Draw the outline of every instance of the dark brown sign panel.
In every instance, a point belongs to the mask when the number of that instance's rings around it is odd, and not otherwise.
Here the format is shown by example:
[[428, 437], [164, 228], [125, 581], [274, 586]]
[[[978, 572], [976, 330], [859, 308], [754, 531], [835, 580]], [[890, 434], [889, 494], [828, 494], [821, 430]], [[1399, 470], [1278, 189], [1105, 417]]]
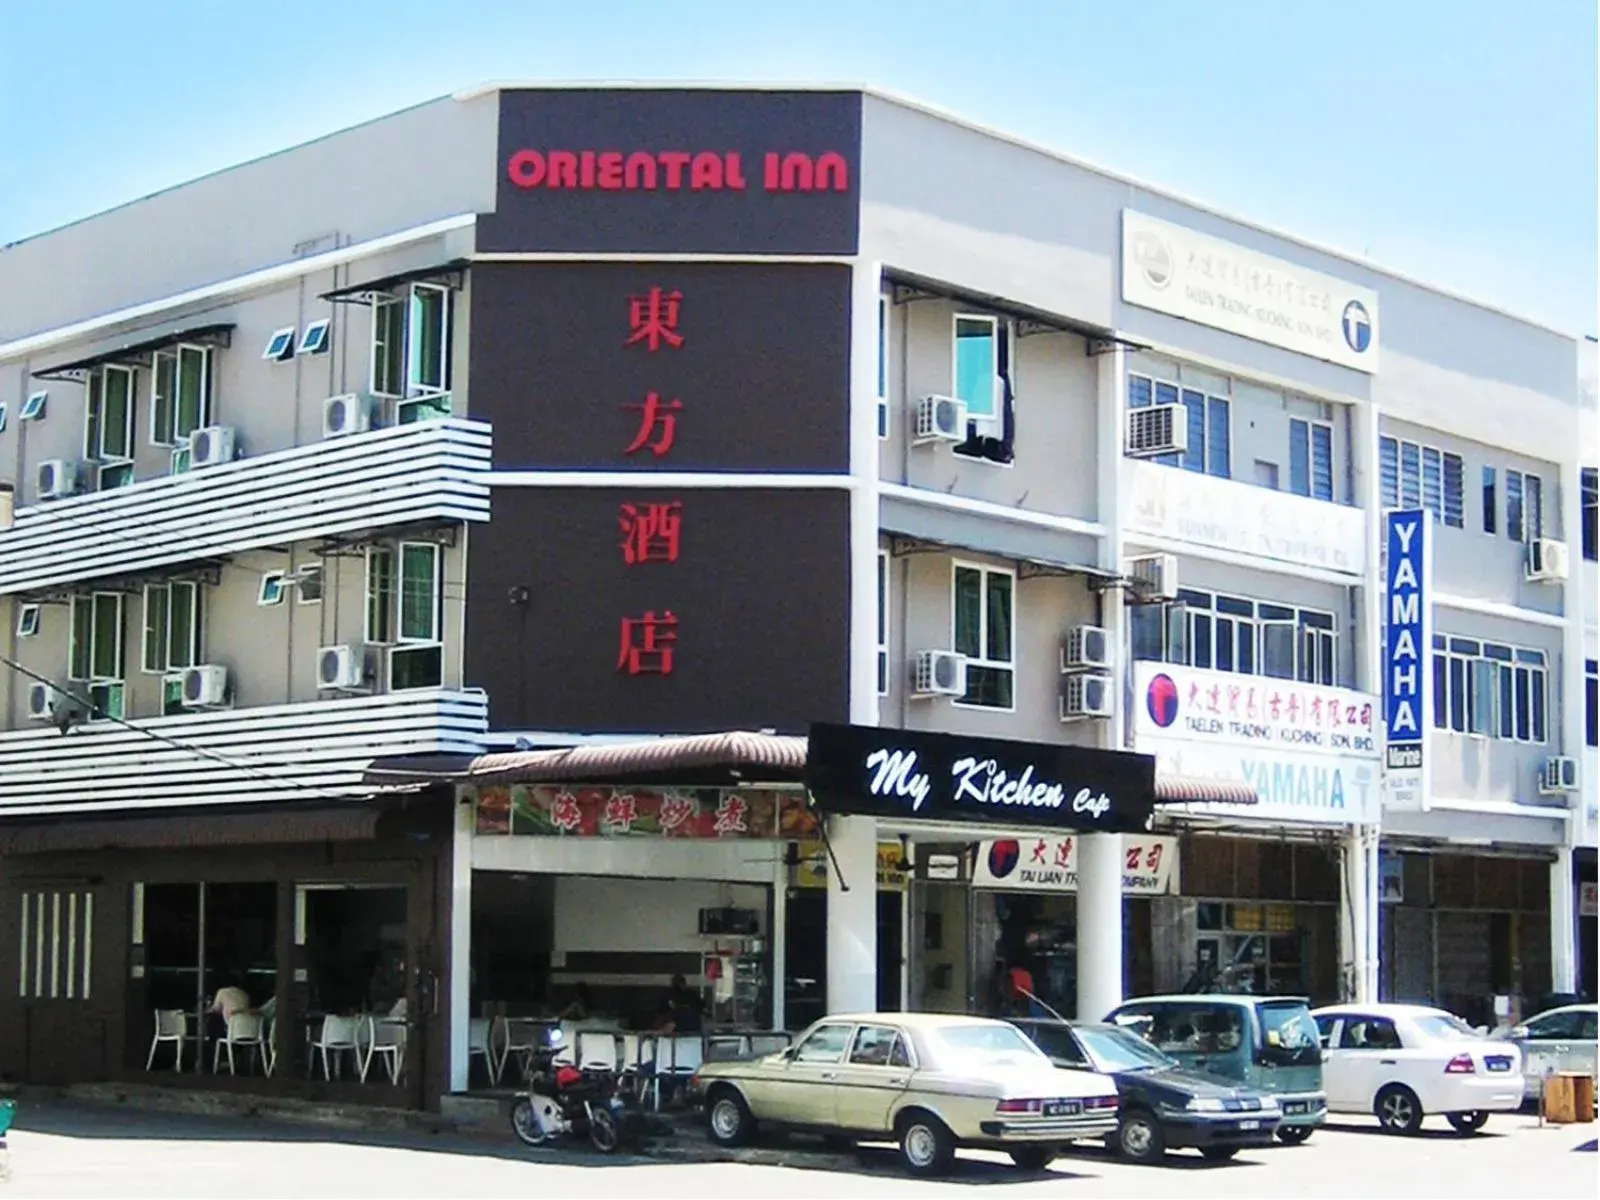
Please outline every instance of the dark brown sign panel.
[[481, 252], [855, 254], [858, 245], [861, 93], [708, 89], [621, 89], [504, 90], [500, 99], [496, 211], [479, 219], [477, 248]]
[[466, 677], [489, 692], [491, 728], [591, 732], [698, 732], [765, 727], [800, 734], [815, 720], [842, 720], [848, 711], [849, 495], [844, 489], [563, 489], [508, 486], [495, 489], [493, 521], [470, 531], [472, 569], [467, 580]]
[[501, 469], [848, 471], [850, 269], [842, 264], [611, 263], [484, 263], [472, 268], [470, 403], [472, 414], [494, 423], [494, 464]]

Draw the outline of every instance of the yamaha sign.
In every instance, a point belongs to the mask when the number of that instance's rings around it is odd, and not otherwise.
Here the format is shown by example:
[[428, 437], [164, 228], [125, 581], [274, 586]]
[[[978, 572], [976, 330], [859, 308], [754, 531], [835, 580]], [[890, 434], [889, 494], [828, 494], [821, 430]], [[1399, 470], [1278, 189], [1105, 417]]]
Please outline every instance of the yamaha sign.
[[1390, 808], [1423, 811], [1429, 807], [1429, 765], [1426, 741], [1432, 722], [1431, 515], [1424, 509], [1407, 509], [1386, 513], [1385, 616], [1386, 631], [1383, 666], [1385, 803]]

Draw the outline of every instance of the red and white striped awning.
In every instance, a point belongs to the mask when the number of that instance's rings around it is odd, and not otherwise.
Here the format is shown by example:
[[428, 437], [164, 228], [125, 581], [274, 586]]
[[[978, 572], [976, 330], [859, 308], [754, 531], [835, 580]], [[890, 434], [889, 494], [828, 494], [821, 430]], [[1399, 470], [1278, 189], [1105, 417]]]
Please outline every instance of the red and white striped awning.
[[1243, 782], [1224, 779], [1196, 777], [1157, 771], [1155, 783], [1156, 800], [1158, 804], [1218, 804], [1253, 805], [1258, 803], [1259, 798], [1254, 788]]

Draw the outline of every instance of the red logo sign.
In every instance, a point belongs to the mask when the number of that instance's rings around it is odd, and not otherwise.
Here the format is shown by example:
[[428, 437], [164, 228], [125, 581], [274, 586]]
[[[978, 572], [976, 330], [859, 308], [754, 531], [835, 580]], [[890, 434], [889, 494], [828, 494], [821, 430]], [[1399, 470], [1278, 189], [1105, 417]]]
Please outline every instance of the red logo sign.
[[[510, 155], [506, 168], [509, 181], [518, 188], [579, 191], [744, 191], [749, 188], [740, 152], [698, 151], [541, 150], [523, 147]], [[843, 155], [830, 151], [814, 155], [796, 151], [769, 151], [762, 156], [761, 189], [767, 192], [846, 192], [849, 186], [849, 167]]]

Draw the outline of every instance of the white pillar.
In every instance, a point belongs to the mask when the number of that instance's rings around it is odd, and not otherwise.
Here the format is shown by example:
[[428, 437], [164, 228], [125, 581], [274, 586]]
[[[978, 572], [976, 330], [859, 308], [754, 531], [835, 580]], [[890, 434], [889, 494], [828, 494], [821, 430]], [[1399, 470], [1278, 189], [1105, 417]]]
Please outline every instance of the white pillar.
[[786, 1030], [787, 928], [788, 894], [791, 872], [784, 859], [781, 844], [774, 863], [773, 881], [772, 926], [769, 932], [770, 959], [772, 976], [772, 1029]]
[[1341, 849], [1341, 900], [1339, 914], [1340, 998], [1347, 1001], [1370, 1002], [1370, 997], [1362, 995], [1366, 941], [1365, 921], [1366, 907], [1365, 867], [1366, 858], [1361, 826], [1353, 826], [1346, 833]]
[[1380, 1001], [1380, 863], [1381, 827], [1371, 824], [1362, 829], [1365, 857], [1365, 952], [1363, 966], [1363, 982], [1359, 993], [1366, 1004]]
[[877, 1005], [877, 960], [876, 819], [871, 817], [834, 817], [828, 818], [828, 829], [833, 855], [828, 868], [826, 997], [828, 1013], [876, 1011]]
[[1551, 990], [1558, 993], [1576, 993], [1576, 931], [1572, 853], [1570, 847], [1561, 847], [1550, 869], [1550, 924], [1552, 977]]
[[1122, 860], [1122, 846], [1119, 834], [1093, 834], [1080, 837], [1078, 848], [1077, 933], [1077, 1018], [1086, 1021], [1100, 1021], [1123, 999]]
[[468, 1089], [471, 964], [472, 840], [475, 824], [475, 801], [461, 802], [461, 795], [472, 796], [469, 789], [460, 789], [454, 811], [451, 869], [451, 901], [447, 997], [449, 1087], [452, 1092], [464, 1092]]

